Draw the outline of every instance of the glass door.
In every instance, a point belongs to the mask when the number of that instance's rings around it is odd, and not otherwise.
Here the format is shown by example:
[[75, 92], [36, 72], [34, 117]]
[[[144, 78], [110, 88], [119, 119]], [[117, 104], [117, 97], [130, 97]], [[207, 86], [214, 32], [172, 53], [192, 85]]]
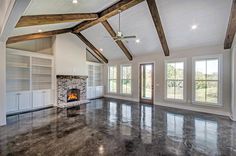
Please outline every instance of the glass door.
[[153, 92], [154, 70], [154, 64], [152, 63], [147, 63], [143, 64], [140, 64], [140, 80], [139, 78], [140, 82], [140, 102], [149, 103], [153, 103]]

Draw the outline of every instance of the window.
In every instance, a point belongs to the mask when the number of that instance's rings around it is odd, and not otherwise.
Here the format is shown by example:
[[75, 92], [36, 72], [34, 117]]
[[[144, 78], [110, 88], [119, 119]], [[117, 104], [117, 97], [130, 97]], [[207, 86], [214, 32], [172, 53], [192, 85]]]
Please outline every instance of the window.
[[219, 57], [213, 57], [211, 58], [195, 59], [194, 64], [194, 71], [195, 71], [193, 76], [194, 80], [194, 85], [193, 90], [194, 94], [193, 100], [194, 98], [194, 102], [207, 103], [215, 104], [219, 104]]
[[121, 68], [121, 93], [124, 94], [131, 94], [131, 65], [122, 65]]
[[108, 77], [108, 81], [109, 85], [108, 83], [109, 89], [108, 87], [109, 92], [114, 93], [118, 92], [117, 91], [117, 67], [115, 66], [109, 66], [108, 69], [108, 74], [109, 72]]
[[165, 66], [166, 78], [166, 97], [167, 99], [171, 99], [184, 100], [185, 99], [184, 92], [185, 92], [184, 88], [185, 86], [184, 61], [167, 61]]

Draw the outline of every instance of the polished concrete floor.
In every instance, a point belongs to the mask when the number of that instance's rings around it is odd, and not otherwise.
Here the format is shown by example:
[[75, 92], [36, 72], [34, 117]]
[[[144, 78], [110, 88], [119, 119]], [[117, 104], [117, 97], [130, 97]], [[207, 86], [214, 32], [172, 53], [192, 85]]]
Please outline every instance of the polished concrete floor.
[[33, 156], [59, 156], [76, 155], [80, 156], [113, 155], [111, 156], [119, 155], [123, 156], [128, 155], [136, 155], [140, 156], [151, 155], [192, 155], [196, 156], [205, 155], [215, 155], [236, 156], [236, 124], [225, 117], [186, 111], [164, 107], [148, 105], [125, 101], [112, 99], [99, 99], [93, 101], [89, 104], [81, 106], [81, 110], [76, 109], [59, 111], [55, 108], [48, 109], [19, 115], [11, 116], [7, 118], [8, 125], [0, 128], [0, 155]]

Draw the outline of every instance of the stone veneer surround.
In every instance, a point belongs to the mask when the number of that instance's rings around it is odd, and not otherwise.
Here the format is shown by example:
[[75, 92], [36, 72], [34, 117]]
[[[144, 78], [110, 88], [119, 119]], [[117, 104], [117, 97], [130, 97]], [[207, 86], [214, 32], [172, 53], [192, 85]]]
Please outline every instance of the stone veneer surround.
[[86, 79], [89, 77], [85, 76], [81, 76], [67, 75], [57, 75], [57, 104], [66, 103], [67, 103], [67, 90], [75, 88], [80, 90], [80, 100], [86, 100], [86, 86], [87, 84]]

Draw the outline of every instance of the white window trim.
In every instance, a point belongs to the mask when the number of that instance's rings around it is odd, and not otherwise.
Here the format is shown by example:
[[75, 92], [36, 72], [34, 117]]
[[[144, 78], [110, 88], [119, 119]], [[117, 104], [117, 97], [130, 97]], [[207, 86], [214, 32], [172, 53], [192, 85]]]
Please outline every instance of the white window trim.
[[[203, 56], [193, 57], [192, 60], [192, 104], [197, 105], [205, 106], [216, 107], [223, 107], [222, 98], [222, 88], [223, 74], [222, 76], [223, 70], [223, 56], [222, 54], [218, 54], [216, 55], [211, 55]], [[218, 103], [203, 102], [195, 101], [195, 62], [199, 60], [203, 60], [206, 59], [218, 59], [218, 76], [219, 74], [218, 81]]]
[[[121, 64], [120, 67], [120, 95], [131, 96], [132, 94], [132, 82], [133, 84], [132, 73], [133, 69], [132, 68], [132, 64]], [[122, 88], [123, 90], [122, 85], [122, 79], [123, 81], [122, 77], [123, 75], [122, 70], [122, 66], [131, 66], [131, 93], [130, 94], [126, 93], [122, 93]]]
[[[107, 87], [108, 93], [111, 93], [116, 94], [118, 89], [117, 83], [118, 81], [118, 70], [117, 65], [109, 65], [108, 68], [108, 76], [107, 74], [108, 78], [108, 89]], [[110, 67], [116, 67], [116, 91], [115, 92], [111, 92], [110, 89]]]
[[[164, 93], [164, 99], [165, 101], [176, 102], [181, 102], [183, 103], [187, 101], [187, 59], [185, 58], [179, 58], [175, 59], [165, 60], [165, 65], [164, 70], [165, 74], [165, 78]], [[184, 83], [183, 99], [179, 99], [167, 98], [167, 69], [166, 71], [167, 67], [167, 64], [170, 63], [175, 63], [178, 62], [183, 62], [184, 64], [184, 76], [183, 85]]]

